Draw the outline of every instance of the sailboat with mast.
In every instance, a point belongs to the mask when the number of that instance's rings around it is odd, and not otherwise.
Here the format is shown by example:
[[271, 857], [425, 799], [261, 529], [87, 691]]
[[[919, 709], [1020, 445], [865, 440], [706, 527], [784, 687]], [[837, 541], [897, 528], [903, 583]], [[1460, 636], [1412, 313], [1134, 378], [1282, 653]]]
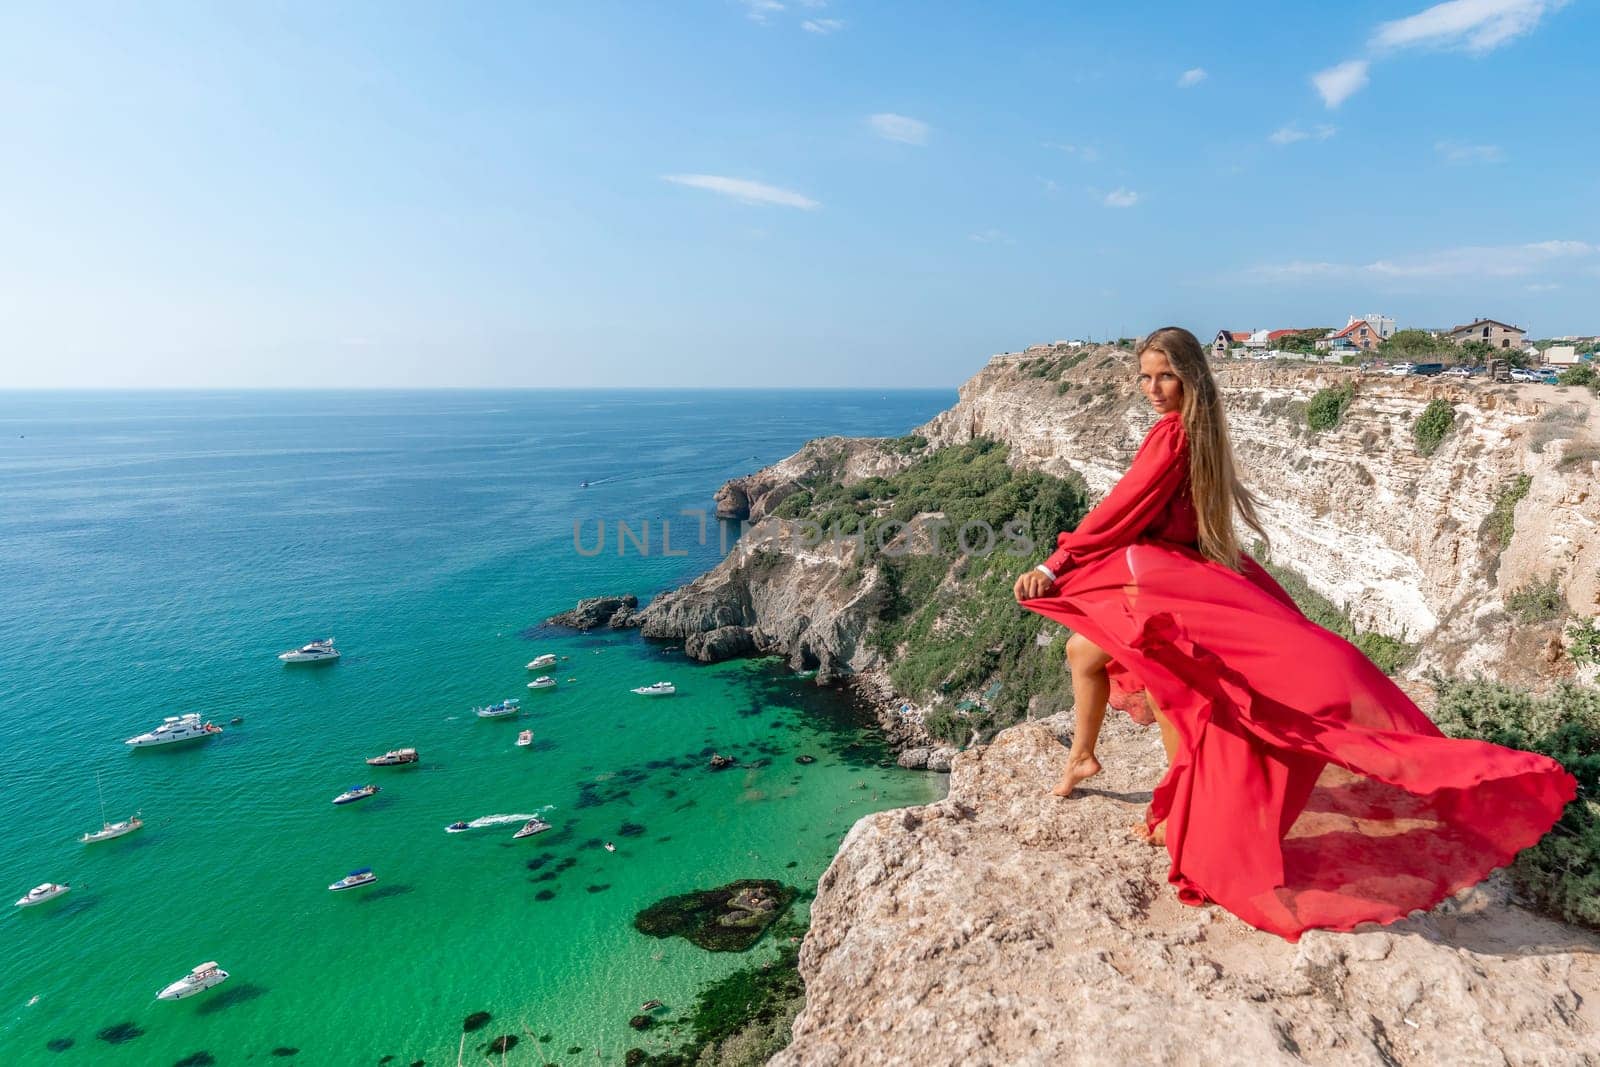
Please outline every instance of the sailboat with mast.
[[123, 836], [139, 829], [144, 825], [138, 813], [128, 819], [113, 823], [107, 820], [100, 775], [97, 771], [96, 779], [102, 817], [102, 828], [98, 831], [84, 833], [79, 839], [81, 843], [93, 843]]

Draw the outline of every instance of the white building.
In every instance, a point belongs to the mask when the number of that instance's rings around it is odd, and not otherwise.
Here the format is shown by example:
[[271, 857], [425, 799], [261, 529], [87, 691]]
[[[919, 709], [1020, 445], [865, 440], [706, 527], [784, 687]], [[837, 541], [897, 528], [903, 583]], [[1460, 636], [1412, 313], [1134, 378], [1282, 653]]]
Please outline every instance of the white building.
[[1364, 321], [1376, 332], [1380, 341], [1391, 337], [1396, 331], [1396, 323], [1394, 317], [1378, 314], [1369, 314], [1362, 316], [1350, 316], [1347, 322], [1347, 327], [1357, 322]]
[[1562, 345], [1548, 347], [1543, 354], [1544, 362], [1551, 366], [1572, 366], [1579, 363], [1575, 345]]

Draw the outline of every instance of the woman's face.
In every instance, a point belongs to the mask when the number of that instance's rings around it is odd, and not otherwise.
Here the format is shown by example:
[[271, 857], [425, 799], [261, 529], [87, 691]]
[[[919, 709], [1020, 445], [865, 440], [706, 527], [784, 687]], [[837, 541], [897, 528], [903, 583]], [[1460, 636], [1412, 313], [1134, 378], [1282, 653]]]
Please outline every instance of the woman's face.
[[1182, 382], [1171, 366], [1167, 354], [1155, 349], [1148, 349], [1139, 356], [1140, 367], [1139, 386], [1158, 415], [1181, 409], [1183, 391]]

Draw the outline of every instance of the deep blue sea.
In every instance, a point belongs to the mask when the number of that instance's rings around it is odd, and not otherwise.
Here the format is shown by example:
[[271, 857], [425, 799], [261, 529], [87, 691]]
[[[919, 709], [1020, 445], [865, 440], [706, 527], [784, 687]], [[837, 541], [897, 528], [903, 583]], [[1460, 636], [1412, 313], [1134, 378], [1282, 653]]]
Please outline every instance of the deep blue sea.
[[[724, 540], [711, 501], [722, 481], [781, 459], [817, 435], [901, 435], [956, 401], [954, 391], [592, 391], [0, 393], [0, 806], [7, 828], [0, 845], [0, 1064], [342, 1064], [483, 1062], [482, 1044], [501, 1034], [522, 1036], [506, 1063], [619, 1063], [628, 1046], [663, 1047], [666, 1027], [640, 1036], [626, 1022], [650, 998], [678, 1018], [705, 982], [774, 953], [766, 942], [745, 954], [710, 954], [682, 940], [656, 941], [632, 929], [634, 912], [664, 896], [744, 877], [779, 878], [809, 891], [851, 823], [869, 811], [932, 800], [942, 782], [887, 766], [879, 737], [843, 700], [769, 658], [703, 666], [633, 632], [529, 634], [542, 619], [587, 595], [634, 592], [643, 601], [716, 565]], [[136, 752], [121, 743], [170, 715], [194, 711], [225, 727], [209, 742]], [[224, 985], [179, 1003], [155, 1000], [158, 989], [208, 959], [230, 972]], [[450, 821], [539, 813], [554, 830], [514, 842], [511, 823], [445, 835]], [[331, 635], [344, 655], [334, 665], [285, 667], [276, 652]], [[100, 789], [111, 820], [141, 812], [146, 828], [111, 842], [79, 844], [101, 821]], [[556, 689], [528, 691], [526, 662], [543, 651], [559, 655]], [[71, 884], [67, 895], [29, 910], [8, 903], [45, 880]], [[363, 759], [402, 745], [420, 749], [418, 767], [370, 769]], [[472, 708], [515, 695], [524, 705], [517, 721], [480, 721]], [[334, 895], [328, 883], [363, 865], [379, 874], [374, 887]], [[616, 523], [648, 533], [649, 554], [617, 550]], [[335, 808], [333, 795], [367, 781], [382, 787], [370, 800]], [[603, 520], [609, 536], [599, 556], [576, 551], [574, 523], [590, 547]], [[664, 678], [678, 695], [647, 700], [628, 690]], [[738, 756], [739, 766], [713, 774], [704, 764], [710, 749]], [[464, 1016], [490, 1012], [485, 1028], [463, 1035]], [[662, 521], [672, 522], [672, 556], [661, 554]], [[536, 731], [531, 749], [512, 744], [522, 728]]]

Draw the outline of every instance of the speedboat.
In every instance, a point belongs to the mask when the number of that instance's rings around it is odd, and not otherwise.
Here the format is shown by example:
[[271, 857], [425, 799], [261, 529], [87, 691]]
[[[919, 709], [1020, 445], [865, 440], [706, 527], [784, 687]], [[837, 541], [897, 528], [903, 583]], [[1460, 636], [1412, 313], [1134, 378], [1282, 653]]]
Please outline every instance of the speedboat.
[[448, 825], [445, 829], [447, 833], [454, 833], [465, 832], [471, 829], [470, 825], [464, 821], [457, 821]]
[[532, 730], [522, 730], [519, 734], [515, 743], [519, 747], [528, 747], [532, 745], [534, 739]]
[[190, 973], [162, 989], [157, 995], [157, 999], [170, 1000], [178, 1000], [196, 994], [221, 983], [229, 977], [228, 972], [221, 970], [215, 960], [197, 965]]
[[374, 883], [377, 879], [371, 868], [367, 867], [352, 871], [348, 875], [329, 885], [329, 891], [340, 891]]
[[197, 712], [179, 716], [167, 716], [160, 725], [145, 733], [126, 739], [125, 744], [131, 747], [149, 747], [193, 740], [203, 740], [224, 731], [207, 720], [203, 724]]
[[606, 851], [614, 853], [616, 850], [615, 845], [610, 841], [604, 843], [603, 847], [604, 847]]
[[673, 683], [665, 681], [660, 681], [649, 685], [635, 688], [631, 690], [633, 693], [644, 696], [656, 696], [671, 695], [675, 693], [675, 687]]
[[341, 805], [351, 803], [371, 796], [380, 790], [378, 786], [369, 784], [361, 787], [353, 787], [335, 797], [331, 802], [336, 805]]
[[333, 638], [315, 641], [281, 653], [277, 656], [283, 663], [317, 663], [337, 660], [341, 655], [333, 646]]
[[556, 679], [547, 675], [542, 675], [527, 683], [527, 688], [532, 689], [546, 689], [554, 687], [557, 685]]
[[84, 833], [78, 840], [82, 843], [92, 843], [116, 838], [138, 830], [143, 826], [142, 819], [136, 815], [128, 819], [117, 822], [103, 822], [102, 828], [98, 831]]
[[478, 717], [487, 719], [513, 717], [518, 714], [520, 707], [520, 700], [516, 698], [510, 698], [499, 703], [485, 707], [475, 708], [474, 712]]
[[539, 670], [554, 665], [557, 661], [557, 657], [553, 654], [542, 654], [531, 661], [526, 665], [528, 670]]
[[59, 884], [46, 882], [34, 888], [15, 902], [15, 907], [30, 907], [44, 902], [64, 894], [70, 890], [70, 886], [66, 884]]
[[369, 766], [392, 766], [417, 763], [419, 758], [417, 751], [412, 747], [389, 751], [379, 756], [370, 758], [365, 761]]
[[525, 838], [550, 829], [552, 825], [539, 818], [535, 817], [527, 821], [513, 836], [513, 840]]

